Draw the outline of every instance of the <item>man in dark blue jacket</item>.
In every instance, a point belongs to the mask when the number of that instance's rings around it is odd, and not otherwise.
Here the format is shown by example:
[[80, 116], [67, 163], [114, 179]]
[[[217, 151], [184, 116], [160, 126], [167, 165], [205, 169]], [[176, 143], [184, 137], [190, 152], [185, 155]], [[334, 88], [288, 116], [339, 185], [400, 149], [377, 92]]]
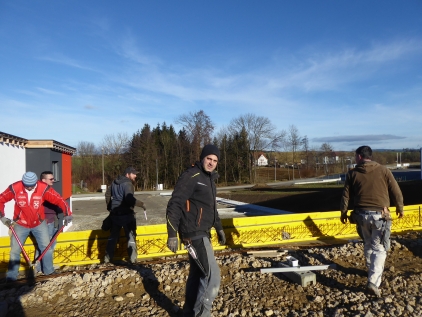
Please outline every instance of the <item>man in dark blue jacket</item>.
[[220, 270], [215, 258], [210, 239], [210, 229], [215, 226], [220, 244], [224, 246], [226, 239], [216, 206], [216, 188], [214, 180], [219, 176], [215, 170], [220, 156], [220, 151], [216, 146], [209, 144], [204, 146], [200, 157], [200, 161], [188, 169], [179, 177], [166, 211], [169, 249], [175, 253], [178, 249], [177, 231], [189, 252], [190, 269], [186, 287], [185, 303], [183, 309], [183, 316], [207, 317], [211, 315], [212, 304], [218, 293], [220, 285]]
[[107, 208], [110, 211], [112, 223], [111, 231], [106, 248], [106, 254], [104, 260], [105, 264], [112, 261], [116, 245], [119, 239], [121, 227], [123, 227], [127, 241], [127, 247], [130, 263], [136, 263], [137, 259], [136, 236], [136, 221], [134, 209], [134, 205], [140, 207], [146, 210], [144, 203], [138, 200], [134, 197], [134, 187], [132, 182], [135, 181], [138, 172], [132, 167], [129, 167], [125, 170], [124, 174], [115, 179], [112, 184], [107, 190], [105, 195]]

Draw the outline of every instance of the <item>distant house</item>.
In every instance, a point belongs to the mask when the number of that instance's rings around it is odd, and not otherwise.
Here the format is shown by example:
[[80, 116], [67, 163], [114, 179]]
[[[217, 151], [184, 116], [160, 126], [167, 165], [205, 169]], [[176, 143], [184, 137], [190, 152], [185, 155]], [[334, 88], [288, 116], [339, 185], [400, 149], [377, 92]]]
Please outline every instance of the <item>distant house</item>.
[[268, 160], [265, 156], [264, 154], [260, 154], [257, 160], [256, 161], [256, 165], [259, 166], [268, 166]]

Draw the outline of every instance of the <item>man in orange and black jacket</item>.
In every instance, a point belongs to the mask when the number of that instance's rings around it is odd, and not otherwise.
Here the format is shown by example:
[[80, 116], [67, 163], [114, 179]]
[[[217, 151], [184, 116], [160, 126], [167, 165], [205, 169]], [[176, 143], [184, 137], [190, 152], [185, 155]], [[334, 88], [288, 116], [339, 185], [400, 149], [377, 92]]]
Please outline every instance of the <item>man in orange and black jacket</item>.
[[215, 170], [220, 156], [220, 150], [215, 146], [209, 143], [202, 150], [199, 162], [188, 169], [179, 177], [166, 211], [168, 238], [168, 248], [175, 253], [178, 249], [178, 243], [177, 232], [185, 245], [193, 249], [196, 254], [196, 258], [189, 252], [190, 269], [186, 287], [185, 304], [183, 308], [183, 316], [188, 317], [210, 316], [213, 301], [218, 293], [221, 279], [219, 266], [216, 261], [210, 239], [210, 231], [212, 227], [216, 229], [220, 245], [224, 245], [226, 240], [222, 225], [217, 211], [216, 200], [216, 192], [215, 179], [219, 176]]

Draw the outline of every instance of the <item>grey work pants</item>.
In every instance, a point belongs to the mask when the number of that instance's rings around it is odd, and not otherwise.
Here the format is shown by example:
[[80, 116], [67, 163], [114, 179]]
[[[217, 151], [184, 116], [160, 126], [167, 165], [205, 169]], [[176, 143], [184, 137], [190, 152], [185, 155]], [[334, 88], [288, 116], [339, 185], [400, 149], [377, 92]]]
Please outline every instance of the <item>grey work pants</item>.
[[198, 258], [208, 275], [203, 274], [195, 260], [189, 255], [190, 269], [186, 286], [185, 304], [183, 308], [183, 317], [210, 317], [211, 315], [212, 304], [218, 293], [221, 279], [220, 274], [220, 269], [216, 261], [212, 247], [212, 246], [208, 237], [204, 237], [196, 240], [192, 240], [192, 244], [198, 254]]
[[[374, 284], [378, 287], [380, 287], [382, 275], [387, 254], [386, 247], [385, 249], [386, 243], [389, 242], [389, 231], [391, 227], [391, 222], [386, 223], [386, 222], [381, 216], [381, 214], [376, 214], [371, 214], [359, 214], [357, 218], [364, 240], [364, 251], [368, 273], [368, 281]], [[383, 240], [388, 239], [388, 241]]]

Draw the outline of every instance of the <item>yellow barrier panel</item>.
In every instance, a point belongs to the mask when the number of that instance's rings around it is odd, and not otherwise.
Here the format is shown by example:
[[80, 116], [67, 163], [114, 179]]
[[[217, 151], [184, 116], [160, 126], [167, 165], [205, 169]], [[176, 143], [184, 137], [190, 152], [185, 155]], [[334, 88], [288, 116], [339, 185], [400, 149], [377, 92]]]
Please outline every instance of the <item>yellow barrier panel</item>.
[[[282, 244], [288, 244], [320, 240], [357, 238], [356, 226], [351, 224], [344, 225], [339, 221], [340, 211], [333, 212], [322, 212], [240, 218], [224, 219], [222, 221], [227, 240], [227, 246], [233, 248], [242, 248]], [[104, 258], [107, 241], [109, 233], [101, 230], [94, 230], [90, 231], [66, 232], [59, 235], [54, 255], [54, 262], [58, 265], [80, 265], [98, 263]], [[137, 226], [137, 240], [138, 258], [143, 259], [175, 255], [166, 246], [167, 239], [166, 225]], [[398, 233], [413, 230], [422, 230], [421, 219], [421, 205], [405, 206], [405, 215], [402, 219], [398, 219], [395, 214], [395, 209], [391, 208], [393, 219], [392, 233]], [[0, 242], [0, 272], [6, 272], [9, 258], [10, 242], [9, 237], [1, 237]], [[115, 252], [115, 259], [121, 259], [127, 257], [126, 250], [126, 241], [122, 232], [122, 236]], [[30, 258], [34, 258], [34, 246], [29, 238], [24, 246]], [[212, 231], [212, 243], [216, 250], [224, 249], [224, 246], [219, 246], [215, 231]], [[22, 257], [21, 262], [21, 269], [28, 267]], [[177, 254], [183, 254], [187, 252], [181, 247]]]

